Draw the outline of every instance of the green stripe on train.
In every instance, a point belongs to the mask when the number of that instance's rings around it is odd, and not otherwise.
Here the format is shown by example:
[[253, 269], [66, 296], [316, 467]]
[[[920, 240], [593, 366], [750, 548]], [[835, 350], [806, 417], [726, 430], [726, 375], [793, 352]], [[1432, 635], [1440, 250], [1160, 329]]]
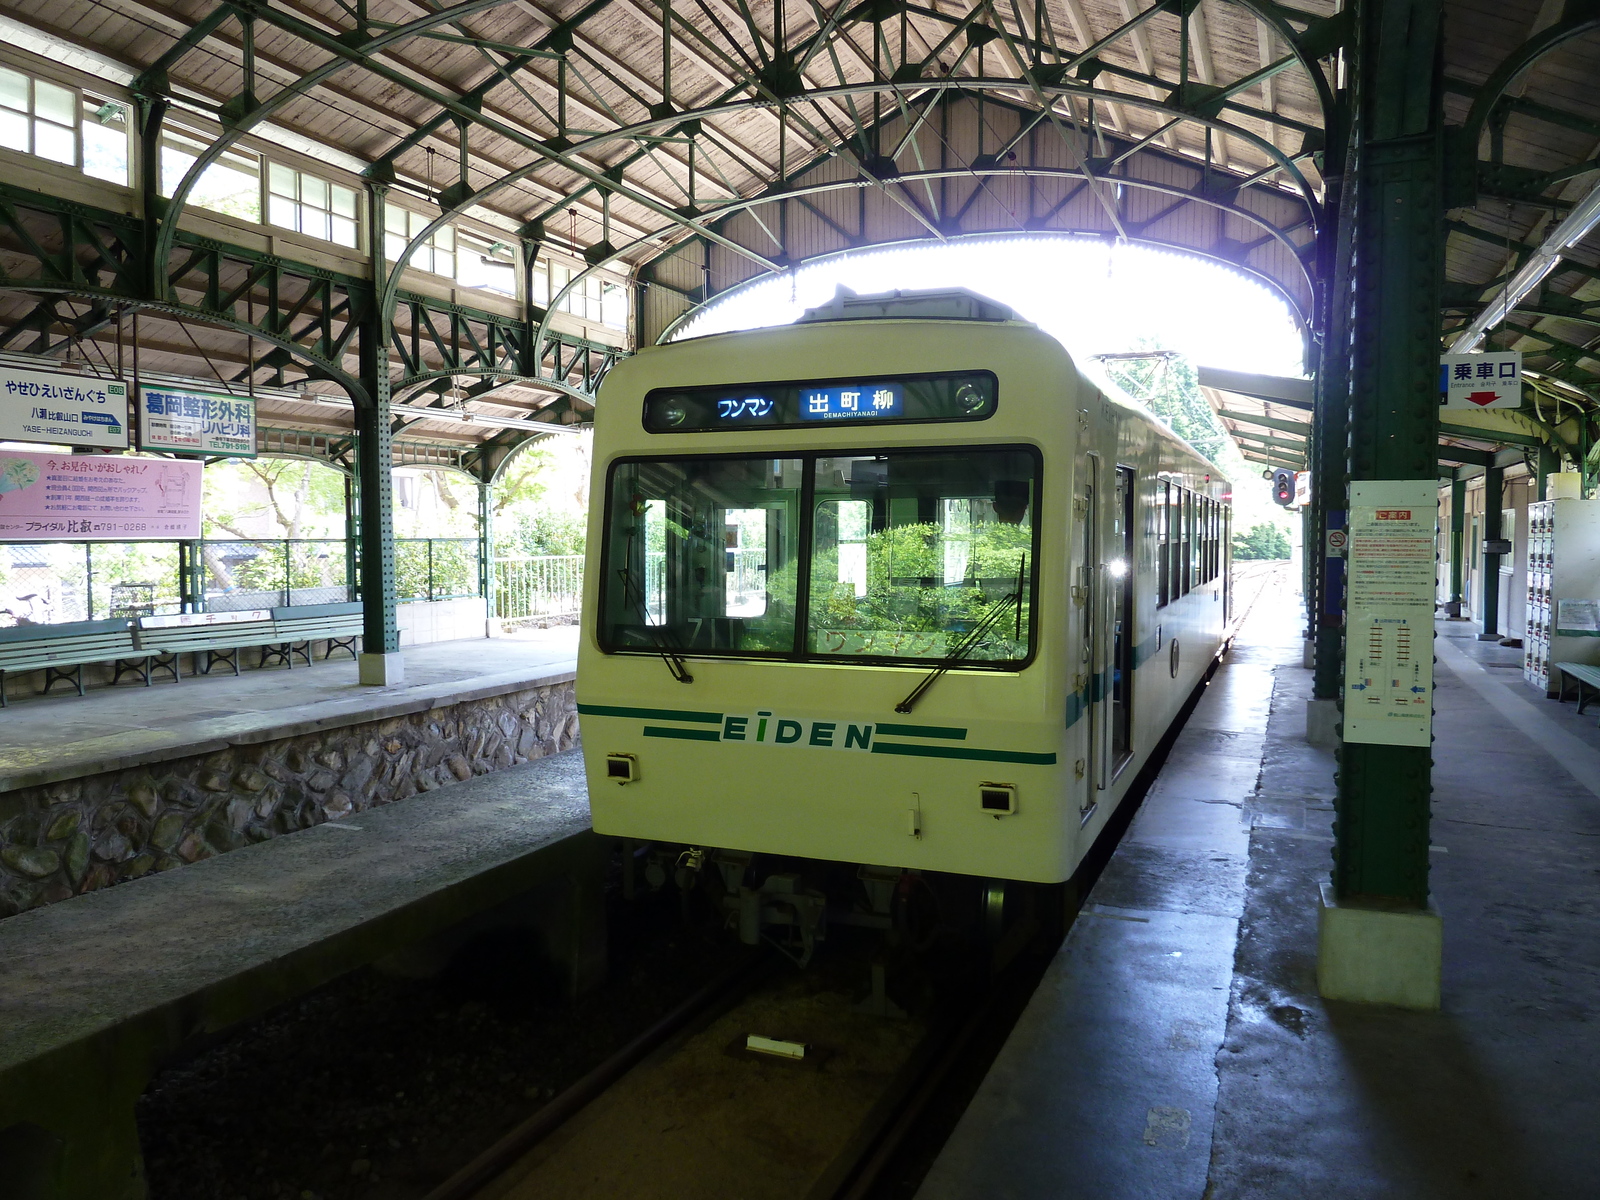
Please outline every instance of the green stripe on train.
[[961, 728], [880, 723], [875, 726], [876, 733], [884, 735], [959, 740], [966, 740], [968, 730]]
[[875, 741], [871, 748], [871, 753], [984, 761], [1023, 763], [1037, 765], [1054, 765], [1057, 761], [1056, 753], [1039, 753], [923, 745], [904, 743], [884, 743]]
[[644, 726], [643, 736], [647, 737], [716, 742], [720, 742], [720, 734], [716, 731], [708, 730], [684, 729], [654, 726]]
[[721, 724], [723, 717], [721, 713], [698, 712], [681, 710], [590, 705], [579, 703], [577, 709], [580, 715], [589, 715], [683, 721], [707, 724]]

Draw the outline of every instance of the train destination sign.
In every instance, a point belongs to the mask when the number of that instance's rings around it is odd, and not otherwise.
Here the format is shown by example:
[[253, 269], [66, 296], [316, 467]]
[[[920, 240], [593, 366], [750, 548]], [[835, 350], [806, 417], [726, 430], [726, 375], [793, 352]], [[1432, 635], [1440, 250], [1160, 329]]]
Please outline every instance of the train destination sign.
[[128, 447], [128, 385], [120, 380], [69, 372], [43, 372], [0, 367], [0, 440], [124, 450]]
[[753, 428], [802, 428], [825, 422], [901, 423], [987, 419], [996, 410], [997, 388], [993, 373], [982, 371], [951, 375], [806, 381], [653, 390], [645, 397], [644, 428], [654, 433], [738, 431]]

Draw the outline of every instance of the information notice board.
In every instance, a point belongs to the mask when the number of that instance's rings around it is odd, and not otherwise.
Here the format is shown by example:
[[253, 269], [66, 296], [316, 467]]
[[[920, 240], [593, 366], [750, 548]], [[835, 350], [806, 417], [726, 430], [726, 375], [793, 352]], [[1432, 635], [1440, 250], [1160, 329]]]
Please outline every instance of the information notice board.
[[1347, 583], [1348, 605], [1344, 689], [1343, 740], [1356, 743], [1427, 746], [1431, 740], [1437, 484], [1432, 480], [1351, 482]]

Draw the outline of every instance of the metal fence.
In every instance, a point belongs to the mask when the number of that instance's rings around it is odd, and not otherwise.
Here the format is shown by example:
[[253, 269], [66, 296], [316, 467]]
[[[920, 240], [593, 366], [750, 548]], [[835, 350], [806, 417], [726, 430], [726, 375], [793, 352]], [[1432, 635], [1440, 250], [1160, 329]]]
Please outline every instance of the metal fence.
[[[342, 539], [205, 540], [190, 542], [89, 543], [0, 543], [0, 625], [60, 623], [108, 618], [174, 614], [185, 611], [231, 611], [344, 602], [358, 598], [356, 572], [359, 547]], [[479, 544], [476, 537], [396, 540], [397, 593], [400, 600], [438, 600], [480, 595]]]
[[549, 624], [567, 624], [577, 621], [581, 604], [584, 559], [582, 555], [518, 556], [499, 558], [494, 561], [496, 616], [507, 621], [543, 621]]

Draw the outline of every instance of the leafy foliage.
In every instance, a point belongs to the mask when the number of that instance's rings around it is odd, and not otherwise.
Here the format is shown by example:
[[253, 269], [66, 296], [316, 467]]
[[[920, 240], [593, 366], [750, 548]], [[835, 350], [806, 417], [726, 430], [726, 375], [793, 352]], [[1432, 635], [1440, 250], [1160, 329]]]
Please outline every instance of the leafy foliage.
[[[1147, 406], [1176, 433], [1213, 461], [1217, 460], [1228, 438], [1200, 390], [1195, 369], [1187, 359], [1175, 354], [1155, 356], [1150, 357], [1107, 361], [1110, 377], [1134, 398]], [[1135, 350], [1159, 351], [1163, 349], [1157, 340], [1146, 338], [1135, 344]]]
[[1280, 526], [1273, 524], [1256, 524], [1247, 532], [1238, 532], [1233, 535], [1233, 555], [1236, 560], [1283, 560], [1291, 557], [1292, 549], [1288, 533]]

